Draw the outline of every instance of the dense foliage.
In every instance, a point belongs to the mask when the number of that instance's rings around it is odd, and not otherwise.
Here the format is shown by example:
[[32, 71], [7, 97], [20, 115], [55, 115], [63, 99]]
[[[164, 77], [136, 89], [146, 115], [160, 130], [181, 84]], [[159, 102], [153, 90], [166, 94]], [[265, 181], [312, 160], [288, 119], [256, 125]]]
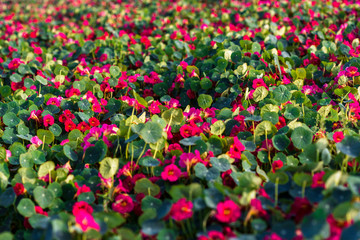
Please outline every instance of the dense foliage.
[[131, 239], [213, 239], [274, 239], [360, 239], [360, 103], [360, 22], [360, 4], [352, 1], [305, 1], [293, 0], [271, 1], [182, 1], [124, 1], [63, 0], [43, 2], [0, 2], [0, 145], [0, 239], [106, 239], [110, 240]]

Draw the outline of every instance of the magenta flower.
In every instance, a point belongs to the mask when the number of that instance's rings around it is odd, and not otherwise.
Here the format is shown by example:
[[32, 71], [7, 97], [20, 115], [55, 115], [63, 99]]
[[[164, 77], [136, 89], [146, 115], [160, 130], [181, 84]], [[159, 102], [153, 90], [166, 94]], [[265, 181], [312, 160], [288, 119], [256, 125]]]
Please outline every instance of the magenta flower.
[[358, 68], [353, 66], [349, 67], [347, 67], [346, 70], [346, 76], [349, 77], [355, 77], [360, 75], [359, 71], [358, 73]]
[[88, 211], [81, 210], [75, 216], [75, 220], [78, 225], [80, 225], [81, 229], [85, 232], [91, 229], [96, 229], [94, 230], [100, 231], [100, 227], [98, 223], [96, 223], [92, 215], [87, 212]]
[[185, 220], [192, 217], [193, 215], [193, 205], [191, 201], [188, 201], [184, 198], [181, 199], [177, 201], [179, 202], [174, 203], [172, 206], [170, 213], [170, 215], [174, 220], [179, 221]]
[[171, 164], [167, 166], [166, 166], [161, 174], [161, 178], [164, 180], [169, 180], [167, 181], [173, 182], [177, 181], [181, 175], [181, 171], [175, 164]]
[[335, 143], [339, 143], [340, 142], [344, 139], [344, 135], [343, 132], [335, 132], [333, 135], [333, 139]]
[[241, 214], [241, 212], [240, 207], [231, 200], [226, 200], [226, 201], [218, 203], [217, 207], [216, 211], [217, 210], [215, 217], [221, 222], [227, 223], [231, 223], [234, 222], [240, 218]]
[[49, 114], [43, 117], [44, 126], [46, 127], [50, 126], [54, 124], [54, 120], [53, 116], [52, 116]]
[[115, 202], [112, 204], [112, 208], [113, 210], [122, 214], [128, 213], [132, 211], [134, 208], [134, 204], [132, 199], [130, 196], [122, 194], [120, 194], [115, 198]]
[[230, 147], [230, 149], [228, 153], [229, 156], [236, 159], [241, 159], [242, 150], [243, 151], [245, 151], [245, 147], [240, 141], [237, 137], [234, 137], [234, 142]]

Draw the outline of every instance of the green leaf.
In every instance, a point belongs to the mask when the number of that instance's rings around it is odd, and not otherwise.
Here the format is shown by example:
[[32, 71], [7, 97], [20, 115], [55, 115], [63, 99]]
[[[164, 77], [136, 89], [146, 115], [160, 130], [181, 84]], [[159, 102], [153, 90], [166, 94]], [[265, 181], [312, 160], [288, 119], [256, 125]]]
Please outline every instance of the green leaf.
[[269, 171], [268, 176], [271, 182], [275, 183], [278, 182], [278, 183], [284, 185], [282, 184], [286, 184], [289, 180], [289, 178], [287, 174], [283, 172], [279, 171], [278, 171], [274, 173]]
[[161, 117], [165, 120], [166, 120], [166, 122], [172, 126], [174, 125], [178, 125], [182, 123], [184, 117], [183, 112], [181, 108], [170, 108], [162, 113]]
[[160, 191], [160, 187], [157, 185], [152, 183], [149, 179], [145, 178], [139, 179], [141, 180], [136, 181], [134, 189], [135, 191], [135, 193], [142, 193], [146, 195], [149, 195], [154, 196], [158, 195]]
[[213, 100], [211, 96], [206, 94], [201, 94], [198, 98], [197, 100], [198, 102], [199, 107], [203, 108], [201, 109], [206, 109], [211, 107]]
[[50, 161], [48, 161], [46, 162], [41, 165], [40, 166], [38, 171], [38, 175], [39, 177], [43, 177], [50, 173], [51, 171], [55, 169], [55, 165], [54, 162]]
[[230, 169], [231, 168], [231, 164], [230, 163], [227, 159], [223, 158], [220, 158], [212, 157], [211, 156], [210, 161], [213, 167], [217, 169], [221, 172], [224, 172]]
[[63, 149], [65, 156], [69, 158], [69, 159], [73, 161], [77, 161], [78, 160], [78, 156], [75, 151], [71, 149], [71, 147], [67, 144], [65, 144]]
[[305, 79], [306, 77], [306, 70], [303, 68], [297, 68], [296, 70], [296, 74], [298, 79]]
[[360, 140], [358, 137], [347, 135], [349, 136], [345, 136], [343, 140], [340, 142], [336, 144], [337, 149], [338, 149], [343, 153], [350, 156], [351, 157], [355, 158], [359, 156], [360, 156]]
[[273, 90], [274, 98], [277, 102], [282, 103], [284, 103], [290, 100], [292, 95], [290, 91], [288, 90], [286, 86], [282, 85], [279, 86]]
[[53, 125], [49, 127], [49, 129], [54, 135], [55, 136], [57, 137], [61, 135], [62, 131], [62, 129], [58, 124], [54, 123]]
[[93, 164], [98, 162], [102, 160], [106, 155], [107, 151], [107, 145], [101, 140], [97, 142], [96, 141], [95, 145], [86, 149], [84, 160], [85, 163]]
[[211, 128], [211, 133], [215, 135], [221, 135], [225, 130], [225, 125], [223, 121], [219, 120], [217, 121], [213, 124], [211, 125], [210, 130]]
[[47, 85], [48, 83], [48, 81], [43, 77], [39, 75], [38, 74], [35, 78], [35, 80], [36, 80], [42, 84], [43, 85]]
[[150, 156], [146, 156], [146, 157], [141, 158], [139, 162], [139, 164], [140, 166], [151, 167], [159, 166], [160, 164], [160, 162], [156, 159]]
[[268, 91], [265, 87], [261, 86], [261, 87], [256, 88], [254, 92], [253, 93], [253, 100], [256, 102], [258, 102], [262, 100], [268, 95]]
[[108, 157], [106, 158], [100, 162], [100, 166], [99, 170], [102, 176], [107, 179], [113, 177], [116, 173], [118, 169], [119, 165], [119, 159], [117, 158], [112, 158]]
[[163, 131], [162, 127], [157, 123], [150, 121], [148, 122], [146, 122], [144, 127], [140, 130], [139, 134], [143, 139], [146, 143], [156, 143], [161, 139]]
[[40, 129], [37, 131], [37, 135], [41, 141], [42, 139], [42, 141], [47, 144], [51, 144], [54, 140], [55, 136], [54, 135], [51, 131], [42, 129]]
[[110, 74], [115, 78], [119, 76], [121, 72], [120, 68], [117, 66], [111, 66], [109, 70]]
[[39, 186], [35, 188], [33, 192], [35, 200], [39, 205], [41, 207], [44, 209], [50, 206], [55, 197], [52, 191], [44, 188], [45, 187]]
[[95, 197], [93, 192], [84, 192], [86, 193], [81, 193], [78, 197], [78, 201], [84, 201], [90, 204], [94, 202], [95, 201]]
[[227, 38], [223, 35], [220, 35], [216, 36], [213, 40], [214, 42], [219, 43], [221, 43]]
[[296, 148], [301, 149], [305, 148], [307, 145], [311, 144], [313, 136], [312, 132], [310, 130], [306, 129], [303, 127], [298, 127], [294, 129], [291, 135], [291, 139], [293, 143]]
[[31, 200], [27, 198], [22, 198], [24, 199], [21, 199], [17, 207], [18, 212], [23, 216], [26, 217], [30, 217], [35, 214], [35, 205]]
[[48, 225], [49, 221], [50, 223], [50, 218], [47, 216], [40, 214], [34, 214], [29, 218], [29, 222], [31, 226], [35, 229], [47, 229]]
[[302, 172], [298, 172], [294, 174], [293, 179], [294, 181], [297, 185], [302, 187], [305, 183], [305, 186], [310, 186], [312, 183], [312, 176], [308, 174]]
[[3, 121], [6, 126], [10, 127], [14, 127], [20, 123], [20, 120], [15, 113], [11, 112], [6, 113], [3, 117]]
[[261, 51], [261, 45], [259, 43], [255, 42], [252, 44], [252, 51], [253, 53], [257, 52], [260, 53]]
[[10, 80], [15, 83], [21, 82], [22, 80], [22, 79], [21, 75], [20, 75], [16, 73], [15, 73], [10, 76]]
[[289, 138], [285, 135], [276, 135], [272, 138], [272, 142], [276, 150], [277, 149], [279, 151], [283, 151], [289, 146], [290, 142]]
[[242, 54], [241, 51], [236, 51], [232, 53], [231, 56], [231, 60], [236, 63], [240, 62], [242, 58]]
[[8, 188], [3, 192], [1, 193], [0, 198], [0, 206], [7, 208], [13, 204], [15, 200], [16, 196], [16, 195], [12, 187], [9, 188]]

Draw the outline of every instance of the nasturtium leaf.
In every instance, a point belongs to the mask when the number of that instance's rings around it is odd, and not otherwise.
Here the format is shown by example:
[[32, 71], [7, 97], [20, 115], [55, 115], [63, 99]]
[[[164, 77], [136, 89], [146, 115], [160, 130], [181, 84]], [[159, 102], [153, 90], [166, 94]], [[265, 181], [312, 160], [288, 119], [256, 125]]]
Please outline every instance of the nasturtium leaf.
[[216, 36], [213, 40], [214, 42], [219, 43], [221, 43], [227, 38], [223, 35], [220, 35]]
[[294, 106], [290, 104], [288, 105], [287, 105], [284, 115], [285, 118], [291, 120], [296, 119], [294, 118], [299, 118], [300, 116], [300, 110], [299, 108]]
[[90, 204], [94, 202], [95, 201], [95, 197], [93, 192], [84, 192], [86, 193], [81, 193], [78, 197], [78, 201], [82, 201], [86, 202]]
[[39, 139], [43, 141], [43, 142], [47, 144], [51, 144], [54, 140], [55, 136], [54, 135], [51, 131], [42, 129], [38, 129], [37, 131], [37, 135]]
[[48, 83], [48, 81], [43, 77], [39, 75], [38, 75], [34, 78], [43, 85], [47, 85]]
[[268, 95], [268, 91], [265, 87], [261, 86], [259, 87], [257, 87], [253, 93], [253, 98], [255, 102], [258, 102], [262, 100]]
[[119, 167], [119, 159], [117, 158], [113, 158], [107, 157], [100, 162], [100, 166], [99, 170], [101, 174], [105, 179], [113, 177], [116, 174]]
[[14, 127], [20, 123], [20, 120], [15, 113], [11, 112], [6, 113], [3, 117], [3, 121], [6, 126], [10, 127]]
[[271, 182], [281, 184], [285, 184], [289, 181], [289, 177], [288, 176], [285, 172], [278, 171], [274, 173], [269, 171], [268, 176]]
[[160, 187], [157, 185], [152, 183], [149, 179], [145, 178], [139, 179], [141, 180], [136, 181], [134, 189], [136, 193], [142, 193], [146, 195], [156, 196], [160, 191]]
[[307, 145], [311, 144], [313, 137], [313, 133], [309, 130], [303, 127], [298, 127], [294, 129], [291, 135], [291, 139], [293, 143], [296, 148], [301, 149], [305, 148]]
[[50, 161], [48, 161], [46, 162], [41, 165], [40, 166], [38, 172], [38, 176], [40, 177], [44, 177], [48, 174], [53, 170], [55, 169], [55, 165], [54, 162]]
[[10, 80], [15, 83], [18, 83], [22, 81], [22, 79], [21, 75], [20, 75], [16, 73], [15, 73], [10, 76]]
[[29, 218], [29, 222], [32, 227], [32, 228], [37, 229], [47, 229], [48, 225], [50, 221], [50, 219], [49, 217], [42, 214], [34, 214]]
[[255, 42], [252, 44], [252, 52], [255, 53], [256, 52], [260, 53], [261, 51], [261, 47], [259, 43]]
[[54, 123], [53, 125], [49, 127], [49, 129], [54, 135], [55, 136], [57, 137], [61, 135], [62, 131], [62, 129], [58, 124]]
[[205, 94], [201, 94], [197, 99], [199, 107], [202, 107], [200, 108], [205, 109], [210, 108], [213, 101], [212, 97], [209, 95]]
[[282, 85], [279, 86], [273, 90], [274, 98], [277, 102], [282, 103], [284, 103], [290, 100], [292, 95], [290, 91], [288, 90], [286, 86]]
[[4, 116], [8, 109], [8, 105], [6, 103], [0, 102], [0, 117], [3, 117]]
[[355, 158], [359, 156], [360, 156], [360, 140], [359, 138], [354, 136], [348, 135], [349, 136], [345, 136], [344, 139], [340, 142], [336, 144], [337, 149], [338, 149], [343, 153], [350, 156], [351, 157]]
[[231, 164], [230, 163], [227, 159], [223, 158], [217, 158], [214, 157], [210, 158], [210, 161], [213, 167], [217, 169], [221, 172], [224, 172], [230, 169], [231, 168]]
[[117, 66], [111, 66], [109, 70], [110, 74], [115, 78], [119, 76], [121, 72], [120, 68]]
[[29, 152], [25, 153], [20, 155], [20, 165], [23, 167], [27, 167], [32, 168], [34, 164], [32, 156], [33, 155]]
[[100, 140], [95, 143], [95, 146], [89, 147], [86, 149], [85, 153], [84, 162], [87, 163], [92, 164], [96, 163], [100, 161], [106, 156], [107, 150], [107, 145], [101, 140]]
[[64, 145], [63, 151], [64, 151], [65, 156], [69, 158], [69, 159], [73, 161], [77, 161], [78, 160], [78, 156], [76, 152], [75, 151], [71, 149], [71, 147], [67, 144], [68, 145]]
[[157, 209], [162, 206], [162, 201], [152, 196], [146, 196], [146, 197], [142, 199], [141, 204], [142, 211], [143, 210], [149, 209], [152, 208]]
[[11, 187], [9, 188], [8, 188], [0, 194], [0, 206], [6, 208], [10, 206], [14, 203], [16, 196], [16, 195], [13, 188]]
[[219, 135], [223, 134], [223, 133], [225, 130], [225, 125], [223, 121], [219, 120], [217, 121], [210, 126], [211, 133], [215, 135]]
[[55, 197], [61, 197], [63, 192], [61, 186], [58, 182], [54, 182], [50, 184], [49, 183], [48, 190], [52, 191]]
[[262, 115], [262, 119], [265, 120], [269, 121], [274, 124], [277, 124], [279, 121], [279, 115], [275, 112], [266, 112]]
[[21, 199], [17, 207], [18, 212], [23, 216], [26, 217], [30, 217], [35, 214], [35, 204], [28, 198], [25, 198]]
[[55, 196], [52, 191], [45, 188], [41, 186], [39, 186], [35, 188], [33, 192], [35, 200], [39, 205], [41, 207], [44, 209], [50, 206], [55, 197]]
[[302, 172], [298, 172], [294, 174], [293, 179], [295, 183], [299, 186], [310, 186], [312, 183], [312, 176], [308, 174]]
[[3, 86], [0, 87], [0, 92], [1, 96], [5, 98], [6, 97], [10, 96], [12, 92], [11, 89], [11, 87], [7, 85]]
[[146, 123], [145, 124], [144, 128], [141, 129], [139, 135], [143, 138], [146, 143], [157, 143], [160, 139], [162, 136], [163, 129], [161, 127], [158, 123], [152, 122], [150, 121]]
[[275, 148], [280, 151], [283, 151], [289, 146], [290, 142], [289, 138], [285, 135], [276, 135], [272, 138], [272, 142]]
[[255, 129], [255, 134], [258, 135], [270, 135], [271, 133], [275, 133], [277, 130], [275, 126], [269, 121], [263, 121], [257, 125]]
[[140, 167], [141, 166], [148, 167], [154, 167], [160, 165], [160, 162], [156, 159], [150, 156], [146, 156], [146, 157], [141, 158], [139, 162]]
[[183, 112], [181, 108], [171, 108], [163, 112], [161, 116], [166, 122], [172, 126], [173, 124], [178, 125], [182, 122], [184, 117]]
[[241, 51], [236, 51], [232, 53], [231, 56], [231, 60], [236, 63], [240, 62], [241, 58], [242, 60], [242, 55]]
[[306, 70], [303, 68], [297, 68], [296, 70], [296, 74], [298, 79], [305, 79], [306, 77]]

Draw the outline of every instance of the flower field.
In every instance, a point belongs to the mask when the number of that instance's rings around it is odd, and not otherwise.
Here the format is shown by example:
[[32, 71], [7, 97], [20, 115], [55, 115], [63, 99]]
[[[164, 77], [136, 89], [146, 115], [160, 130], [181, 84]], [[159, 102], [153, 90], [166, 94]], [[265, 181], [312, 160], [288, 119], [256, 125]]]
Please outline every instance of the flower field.
[[51, 0], [47, 1], [1, 1], [0, 9], [0, 239], [68, 240], [75, 239], [135, 240], [139, 239], [180, 240], [190, 239], [205, 240], [299, 240], [303, 239], [360, 240], [360, 3], [356, 1], [303, 0], [207, 1], [186, 0], [178, 1], [135, 1]]

